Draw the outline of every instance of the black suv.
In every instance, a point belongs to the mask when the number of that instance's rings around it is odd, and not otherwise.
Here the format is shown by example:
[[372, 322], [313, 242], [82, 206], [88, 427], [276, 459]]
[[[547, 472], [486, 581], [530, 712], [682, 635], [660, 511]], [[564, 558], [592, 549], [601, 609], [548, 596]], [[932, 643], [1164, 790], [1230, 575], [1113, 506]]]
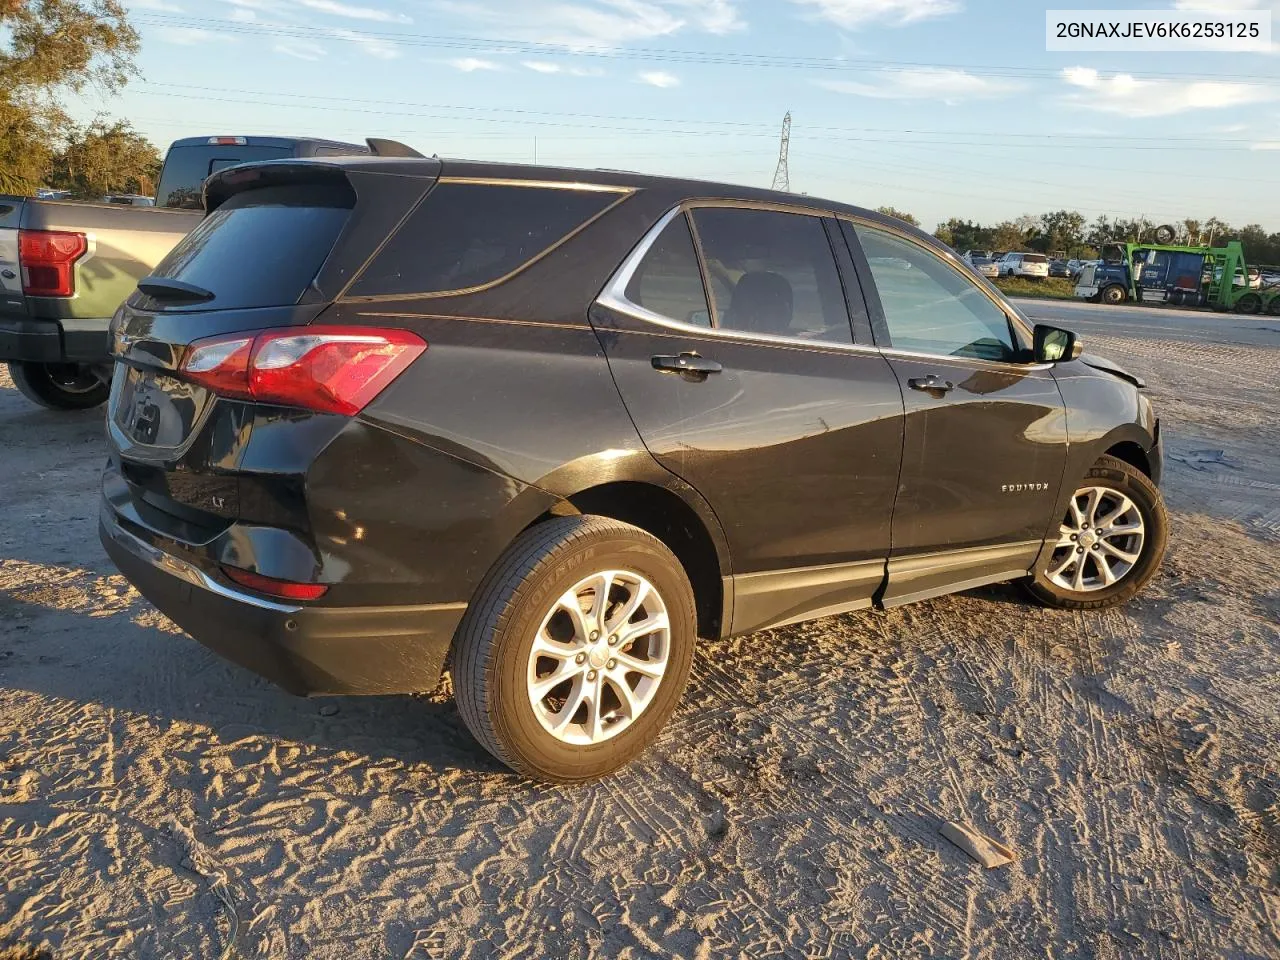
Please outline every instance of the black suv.
[[739, 634], [858, 608], [888, 606], [1014, 578], [1045, 604], [1099, 608], [1131, 598], [1154, 574], [1167, 542], [1158, 423], [1136, 377], [1081, 352], [1071, 332], [1029, 324], [1001, 295], [934, 239], [898, 221], [854, 207], [769, 191], [624, 173], [525, 167], [396, 156], [260, 162], [218, 172], [205, 186], [207, 216], [117, 313], [100, 534], [115, 563], [146, 597], [204, 644], [300, 695], [428, 691], [449, 662], [461, 715], [481, 744], [517, 771], [568, 782], [608, 773], [641, 751], [673, 712], [688, 678], [696, 638]]

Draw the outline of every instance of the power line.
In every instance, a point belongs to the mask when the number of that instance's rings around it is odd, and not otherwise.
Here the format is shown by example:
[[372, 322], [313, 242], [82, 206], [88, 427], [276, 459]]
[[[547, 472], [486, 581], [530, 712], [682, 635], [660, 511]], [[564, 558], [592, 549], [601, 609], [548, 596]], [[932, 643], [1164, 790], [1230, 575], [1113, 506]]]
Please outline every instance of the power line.
[[[338, 40], [348, 42], [374, 42], [487, 52], [492, 54], [565, 55], [614, 60], [628, 60], [849, 72], [872, 70], [962, 70], [974, 75], [1022, 79], [1055, 78], [1061, 74], [1055, 69], [1004, 65], [946, 64], [867, 58], [830, 58], [790, 56], [739, 51], [724, 52], [643, 47], [619, 47], [585, 44], [570, 45], [505, 38], [494, 38], [343, 29], [339, 32], [309, 25], [274, 22], [249, 22], [168, 14], [156, 11], [138, 11], [133, 14], [134, 21], [155, 26], [180, 26], [243, 35], [261, 35], [313, 40]], [[1125, 71], [1137, 79], [1201, 80], [1227, 82], [1274, 82], [1275, 76], [1252, 74], [1194, 74], [1182, 72]]]
[[[997, 145], [1004, 149], [1042, 149], [1044, 145], [1035, 143], [1001, 143], [990, 138], [1002, 135], [979, 132], [959, 132], [944, 134], [922, 131], [911, 131], [897, 137], [829, 135], [811, 137], [804, 133], [796, 135], [799, 140], [819, 140], [823, 142], [933, 144], [944, 147]], [[729, 132], [708, 130], [702, 121], [655, 121], [665, 123], [660, 127], [628, 127], [596, 122], [590, 125], [592, 129], [649, 136], [704, 137], [774, 137], [768, 130]], [[247, 98], [221, 97], [138, 89], [137, 94], [143, 95], [247, 105], [332, 111], [334, 107], [329, 103], [303, 103], [264, 99], [261, 94]], [[456, 121], [464, 118], [449, 115], [400, 110], [382, 110], [363, 107], [341, 107], [344, 112], [365, 115]], [[1060, 150], [1075, 149], [1168, 152], [1168, 146], [1109, 143], [1061, 143], [1055, 147]], [[1198, 146], [1178, 144], [1179, 151], [1250, 152], [1244, 141], [1236, 141], [1240, 146]], [[527, 119], [520, 121], [527, 126], [581, 128], [581, 124], [565, 121]], [[474, 116], [469, 118], [470, 122], [511, 126], [507, 118]], [[566, 139], [607, 139], [606, 134], [574, 134]], [[272, 92], [271, 97], [287, 98], [304, 96]], [[693, 129], [672, 128], [671, 123], [697, 126]], [[509, 133], [508, 137], [524, 139], [528, 135]]]
[[[805, 126], [806, 131], [825, 133], [888, 133], [918, 136], [983, 136], [993, 138], [1058, 141], [1069, 140], [1113, 142], [1121, 141], [1150, 142], [1161, 144], [1206, 143], [1215, 144], [1252, 144], [1252, 138], [1137, 136], [1118, 134], [1052, 134], [993, 131], [987, 132], [905, 128], [832, 126]], [[490, 107], [379, 99], [366, 99], [275, 91], [270, 96], [282, 98], [320, 101], [330, 104], [350, 103], [364, 105], [407, 107], [456, 111], [467, 113], [497, 113], [521, 116], [537, 116], [592, 120], [616, 120], [638, 123], [673, 123], [671, 117], [659, 117], [571, 112], [495, 106]], [[254, 98], [257, 103], [263, 92], [239, 88], [143, 81], [140, 86], [192, 91], [247, 95]], [[710, 126], [755, 128], [755, 135], [766, 135], [765, 125], [758, 121], [714, 120], [699, 118], [696, 123], [700, 129]]]

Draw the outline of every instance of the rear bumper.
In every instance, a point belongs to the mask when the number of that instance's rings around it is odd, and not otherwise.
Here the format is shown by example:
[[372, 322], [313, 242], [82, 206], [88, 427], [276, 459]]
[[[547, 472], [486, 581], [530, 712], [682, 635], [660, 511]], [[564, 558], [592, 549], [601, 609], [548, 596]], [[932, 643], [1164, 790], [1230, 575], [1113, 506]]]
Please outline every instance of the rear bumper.
[[144, 530], [127, 530], [110, 503], [102, 500], [99, 535], [112, 561], [145, 598], [204, 646], [295, 694], [384, 694], [428, 691], [436, 687], [454, 633], [467, 605], [463, 603], [378, 607], [327, 607], [270, 600], [228, 586]]
[[95, 363], [105, 361], [110, 355], [109, 318], [80, 319], [60, 321], [35, 319], [0, 315], [0, 361], [48, 363]]

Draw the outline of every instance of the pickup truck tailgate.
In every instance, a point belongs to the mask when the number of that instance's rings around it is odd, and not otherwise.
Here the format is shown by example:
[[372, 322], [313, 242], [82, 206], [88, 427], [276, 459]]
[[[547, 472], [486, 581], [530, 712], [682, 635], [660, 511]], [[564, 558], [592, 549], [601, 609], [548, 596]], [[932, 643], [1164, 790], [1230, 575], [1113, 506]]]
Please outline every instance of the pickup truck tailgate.
[[0, 197], [0, 313], [21, 313], [24, 308], [19, 258], [18, 230], [23, 204], [21, 198], [9, 197]]

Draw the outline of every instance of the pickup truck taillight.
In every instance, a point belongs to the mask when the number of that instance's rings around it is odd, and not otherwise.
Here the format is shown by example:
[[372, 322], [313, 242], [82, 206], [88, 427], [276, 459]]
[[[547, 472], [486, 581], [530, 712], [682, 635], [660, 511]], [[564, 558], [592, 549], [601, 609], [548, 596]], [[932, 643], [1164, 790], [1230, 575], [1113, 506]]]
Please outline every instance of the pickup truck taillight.
[[289, 328], [198, 340], [190, 345], [179, 368], [184, 377], [220, 395], [350, 416], [359, 412], [428, 348], [426, 342], [411, 332], [399, 329], [326, 326], [305, 328]]
[[79, 233], [23, 229], [19, 231], [19, 257], [24, 295], [39, 297], [69, 297], [75, 294], [74, 264], [88, 249], [86, 235]]

